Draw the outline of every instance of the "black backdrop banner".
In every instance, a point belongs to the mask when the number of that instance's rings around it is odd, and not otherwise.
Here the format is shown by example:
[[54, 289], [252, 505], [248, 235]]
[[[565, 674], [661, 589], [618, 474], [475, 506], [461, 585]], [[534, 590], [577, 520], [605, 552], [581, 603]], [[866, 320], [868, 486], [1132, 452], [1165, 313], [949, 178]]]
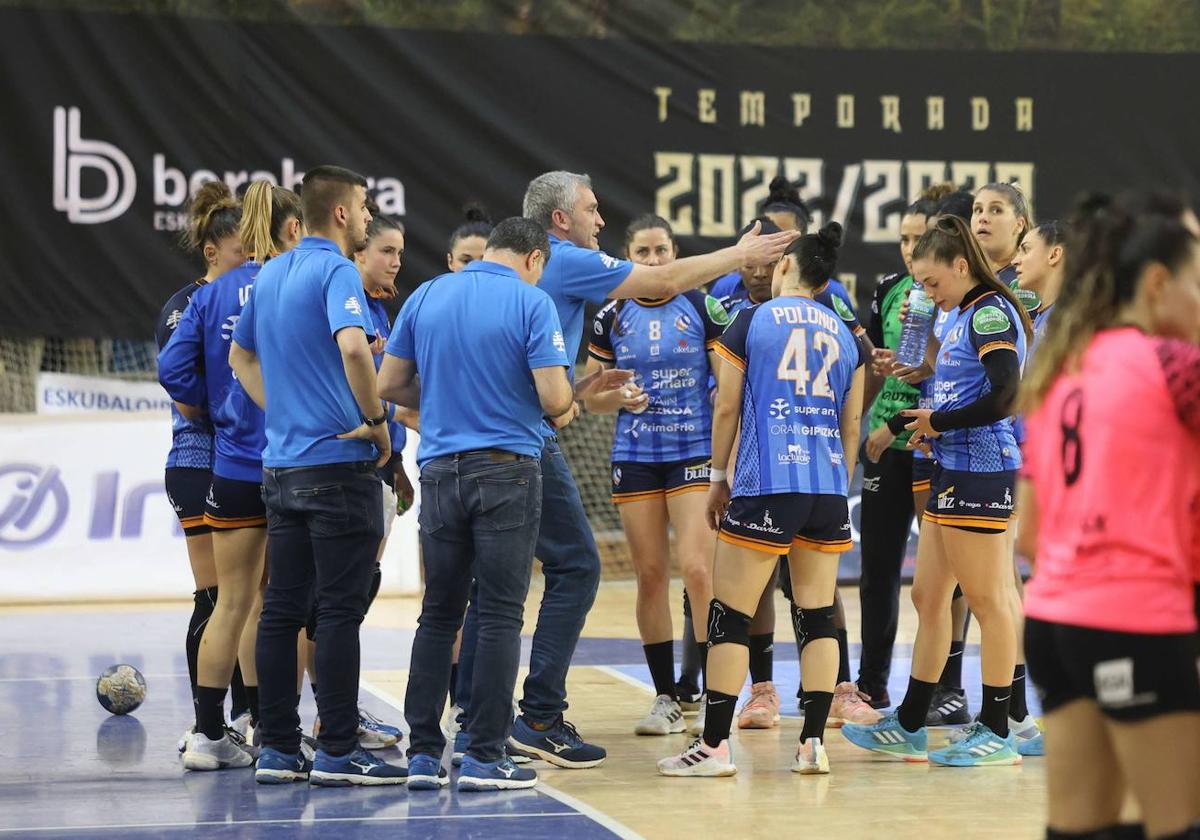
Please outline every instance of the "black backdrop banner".
[[200, 273], [199, 261], [175, 245], [191, 189], [213, 176], [235, 185], [257, 177], [295, 186], [308, 166], [334, 162], [367, 174], [382, 209], [403, 219], [410, 233], [399, 283], [408, 289], [444, 269], [446, 242], [465, 199], [482, 199], [497, 219], [519, 212], [525, 184], [541, 171], [560, 168], [591, 173], [608, 226], [601, 243], [619, 253], [622, 228], [632, 216], [655, 209], [675, 224], [685, 254], [725, 245], [766, 195], [769, 179], [782, 172], [795, 182], [821, 219], [837, 218], [849, 229], [840, 269], [865, 299], [879, 275], [897, 269], [899, 212], [922, 185], [947, 179], [966, 184], [1016, 179], [1030, 192], [1039, 218], [1062, 214], [1079, 191], [1155, 183], [1197, 192], [1200, 127], [1187, 86], [1200, 76], [1200, 56], [1037, 53], [826, 52], [797, 49], [233, 23], [158, 16], [0, 9], [0, 60], [6, 84], [0, 98], [6, 200], [0, 206], [0, 330], [5, 334], [149, 338], [153, 319], [169, 294]]

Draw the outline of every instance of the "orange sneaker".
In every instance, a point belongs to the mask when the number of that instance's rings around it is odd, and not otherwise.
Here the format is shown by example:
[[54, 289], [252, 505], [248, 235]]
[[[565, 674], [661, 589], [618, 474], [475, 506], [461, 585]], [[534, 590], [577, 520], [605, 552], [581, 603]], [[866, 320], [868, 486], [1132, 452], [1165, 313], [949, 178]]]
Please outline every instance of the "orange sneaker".
[[750, 698], [739, 713], [737, 724], [739, 729], [766, 729], [773, 728], [780, 720], [780, 700], [772, 681], [753, 683]]
[[867, 726], [875, 724], [882, 719], [883, 714], [869, 705], [869, 696], [859, 690], [855, 682], [843, 682], [836, 686], [827, 725], [835, 728], [847, 723]]

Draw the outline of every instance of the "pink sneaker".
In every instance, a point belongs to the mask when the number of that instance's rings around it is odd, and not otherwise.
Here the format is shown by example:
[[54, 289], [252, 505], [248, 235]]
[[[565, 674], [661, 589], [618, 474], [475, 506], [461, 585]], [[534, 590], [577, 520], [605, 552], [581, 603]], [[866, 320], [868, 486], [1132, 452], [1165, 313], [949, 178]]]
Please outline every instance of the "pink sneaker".
[[862, 725], [873, 725], [882, 719], [883, 714], [868, 704], [870, 697], [859, 690], [855, 682], [843, 682], [836, 686], [827, 725], [835, 728], [847, 723]]
[[772, 681], [753, 683], [751, 696], [738, 715], [738, 729], [766, 729], [773, 728], [780, 720], [780, 700]]

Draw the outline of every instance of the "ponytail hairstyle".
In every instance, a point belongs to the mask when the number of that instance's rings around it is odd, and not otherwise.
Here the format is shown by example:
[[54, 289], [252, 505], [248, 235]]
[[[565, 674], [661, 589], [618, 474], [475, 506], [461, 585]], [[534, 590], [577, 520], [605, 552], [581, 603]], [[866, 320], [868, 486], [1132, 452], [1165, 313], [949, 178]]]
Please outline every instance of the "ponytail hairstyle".
[[917, 259], [928, 258], [940, 264], [949, 265], [961, 257], [967, 261], [969, 273], [976, 282], [999, 294], [1007, 300], [1019, 317], [1027, 339], [1031, 339], [1033, 335], [1032, 322], [1024, 306], [1007, 284], [1000, 281], [992, 269], [980, 244], [971, 231], [968, 222], [955, 215], [943, 215], [917, 240], [912, 256], [914, 263]]
[[973, 214], [974, 194], [964, 190], [957, 190], [942, 196], [938, 202], [936, 215], [943, 216], [954, 216], [969, 223]]
[[797, 228], [802, 234], [806, 233], [811, 220], [811, 214], [808, 207], [800, 196], [798, 190], [790, 183], [786, 177], [779, 175], [772, 179], [769, 185], [769, 193], [761, 208], [760, 214], [773, 213], [790, 213], [796, 218]]
[[1033, 222], [1029, 202], [1022, 190], [1014, 183], [988, 183], [975, 191], [975, 196], [984, 191], [992, 191], [1002, 194], [1013, 209], [1015, 215], [1024, 222], [1023, 229], [1017, 239], [1018, 246], [1024, 237], [1033, 228]]
[[808, 234], [800, 237], [793, 241], [784, 252], [784, 256], [793, 255], [798, 265], [801, 285], [809, 289], [818, 289], [832, 277], [836, 269], [838, 252], [843, 240], [843, 228], [838, 222], [829, 222], [816, 234]]
[[1045, 334], [1022, 385], [1019, 402], [1021, 412], [1031, 412], [1039, 406], [1059, 376], [1075, 368], [1096, 333], [1115, 326], [1122, 307], [1135, 298], [1144, 268], [1158, 262], [1174, 272], [1192, 257], [1197, 240], [1182, 222], [1184, 204], [1163, 193], [1137, 190], [1117, 197], [1090, 193], [1079, 200], [1068, 224], [1063, 284], [1059, 300], [1049, 317]]
[[935, 206], [945, 198], [959, 190], [951, 181], [930, 184], [917, 195], [917, 201], [924, 201], [933, 202]]
[[624, 247], [627, 256], [629, 247], [635, 235], [643, 230], [661, 229], [665, 231], [673, 246], [677, 246], [673, 229], [667, 220], [656, 214], [646, 213], [637, 217], [630, 222], [625, 231], [624, 238]]
[[1038, 225], [1032, 229], [1048, 247], [1060, 246], [1065, 244], [1067, 236], [1067, 227], [1055, 219]]
[[268, 180], [257, 180], [248, 187], [243, 197], [243, 209], [240, 232], [244, 253], [261, 263], [281, 253], [280, 240], [284, 224], [292, 219], [302, 219], [300, 199], [294, 192], [274, 185]]
[[402, 222], [390, 216], [383, 214], [375, 200], [368, 195], [366, 202], [366, 206], [373, 219], [367, 226], [367, 235], [368, 241], [389, 230], [398, 230], [403, 236], [406, 232], [405, 227]]
[[188, 212], [189, 218], [187, 228], [180, 233], [181, 243], [185, 249], [195, 252], [201, 251], [206, 243], [216, 244], [229, 236], [238, 234], [242, 208], [230, 189], [223, 181], [212, 180], [204, 183], [195, 191]]
[[464, 221], [453, 231], [449, 239], [447, 252], [453, 254], [458, 242], [468, 237], [480, 237], [486, 241], [494, 229], [490, 216], [485, 206], [478, 202], [468, 202], [463, 208]]

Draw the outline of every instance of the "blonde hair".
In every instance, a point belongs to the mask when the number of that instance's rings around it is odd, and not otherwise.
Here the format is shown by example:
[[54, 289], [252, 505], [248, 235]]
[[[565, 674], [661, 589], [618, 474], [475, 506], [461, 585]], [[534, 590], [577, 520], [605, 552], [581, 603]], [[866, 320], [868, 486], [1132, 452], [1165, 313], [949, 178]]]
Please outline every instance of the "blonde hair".
[[240, 234], [244, 252], [262, 262], [281, 253], [280, 238], [284, 224], [291, 219], [301, 219], [300, 199], [294, 192], [274, 185], [270, 181], [260, 180], [252, 183], [243, 196]]

